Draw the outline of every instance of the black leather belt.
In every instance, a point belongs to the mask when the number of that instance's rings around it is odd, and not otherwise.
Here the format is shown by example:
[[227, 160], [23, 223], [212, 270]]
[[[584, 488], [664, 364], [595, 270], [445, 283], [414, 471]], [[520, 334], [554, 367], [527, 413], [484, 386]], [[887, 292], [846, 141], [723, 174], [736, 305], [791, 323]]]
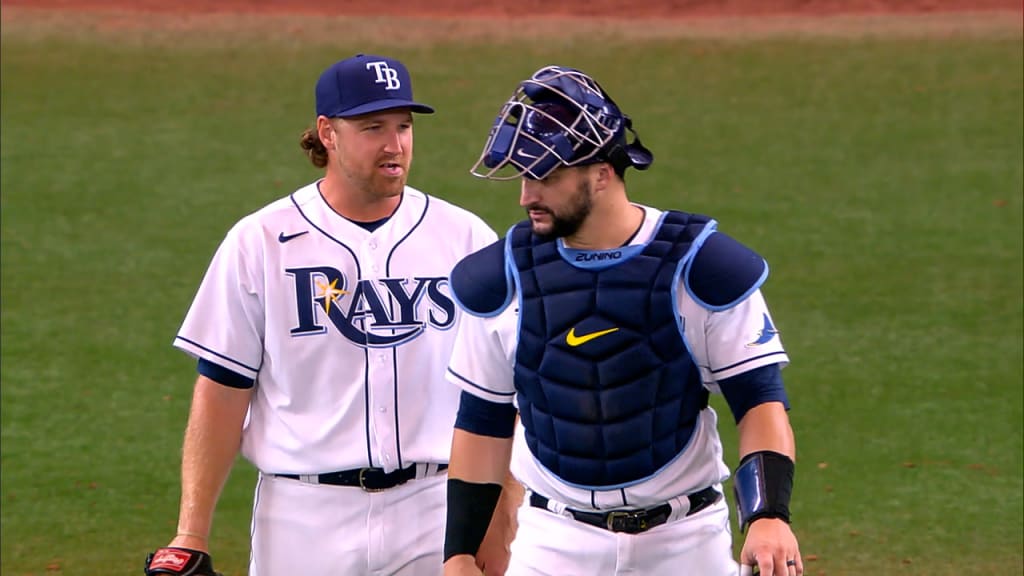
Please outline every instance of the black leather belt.
[[[623, 532], [631, 534], [638, 534], [660, 525], [666, 523], [672, 511], [670, 504], [666, 503], [648, 509], [630, 510], [614, 510], [606, 512], [589, 512], [570, 509], [565, 510], [578, 521], [614, 532]], [[715, 503], [723, 496], [711, 486], [697, 492], [687, 495], [690, 505], [686, 516], [692, 515]], [[530, 493], [530, 506], [548, 510], [549, 499], [536, 493]]]
[[[418, 466], [414, 464], [406, 468], [387, 473], [383, 469], [370, 467], [312, 475], [284, 474], [275, 474], [276, 477], [307, 481], [311, 483], [328, 485], [358, 487], [368, 492], [376, 492], [393, 488], [416, 478]], [[436, 465], [437, 473], [448, 469], [447, 464]]]

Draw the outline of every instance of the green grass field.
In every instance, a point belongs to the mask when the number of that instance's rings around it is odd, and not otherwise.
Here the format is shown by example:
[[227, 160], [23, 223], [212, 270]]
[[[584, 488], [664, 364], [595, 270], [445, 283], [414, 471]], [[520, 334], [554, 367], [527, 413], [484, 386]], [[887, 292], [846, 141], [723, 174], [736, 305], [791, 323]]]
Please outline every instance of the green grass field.
[[[6, 18], [2, 36], [2, 208], [2, 361], [0, 365], [2, 576], [140, 574], [143, 557], [173, 535], [178, 501], [178, 457], [194, 374], [193, 362], [169, 346], [216, 245], [235, 220], [318, 176], [297, 148], [298, 135], [312, 120], [312, 87], [321, 68], [354, 52], [382, 52], [402, 58], [413, 72], [418, 97], [440, 111], [418, 119], [412, 185], [475, 210], [500, 231], [521, 217], [516, 185], [481, 182], [468, 175], [496, 110], [518, 81], [544, 64], [576, 65], [598, 78], [628, 114], [657, 159], [651, 171], [628, 176], [631, 197], [640, 202], [714, 215], [724, 230], [764, 253], [774, 271], [765, 291], [793, 363], [785, 372], [799, 456], [793, 512], [809, 575], [1000, 575], [1024, 573], [1024, 351], [1024, 249], [1024, 59], [1019, 21], [983, 32], [910, 34], [737, 36], [631, 32], [611, 23], [530, 36], [444, 33], [391, 44], [373, 30], [441, 25], [408, 22], [292, 20], [291, 34], [228, 29], [116, 28], [36, 17]], [[217, 566], [229, 576], [245, 574], [253, 469], [244, 462], [235, 469], [217, 511], [212, 542]], [[723, 412], [727, 457], [735, 464], [735, 433]]]

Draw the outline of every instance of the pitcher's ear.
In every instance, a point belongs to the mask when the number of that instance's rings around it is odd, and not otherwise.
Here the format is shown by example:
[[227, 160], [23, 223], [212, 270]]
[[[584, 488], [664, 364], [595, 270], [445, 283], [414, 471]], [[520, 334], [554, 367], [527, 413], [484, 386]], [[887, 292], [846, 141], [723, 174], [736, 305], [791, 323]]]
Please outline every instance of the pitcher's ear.
[[333, 149], [335, 144], [336, 133], [332, 120], [322, 115], [317, 117], [316, 133], [326, 148]]

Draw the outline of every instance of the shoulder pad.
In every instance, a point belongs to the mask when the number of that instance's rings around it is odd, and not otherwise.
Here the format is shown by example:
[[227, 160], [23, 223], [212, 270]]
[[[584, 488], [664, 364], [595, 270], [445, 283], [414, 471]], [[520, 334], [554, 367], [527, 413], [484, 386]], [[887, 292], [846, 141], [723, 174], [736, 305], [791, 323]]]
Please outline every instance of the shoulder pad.
[[768, 276], [768, 264], [761, 256], [738, 241], [721, 232], [716, 232], [709, 235], [686, 266], [684, 281], [687, 291], [701, 306], [714, 311], [724, 310], [735, 306], [761, 286]]
[[511, 300], [513, 291], [511, 279], [507, 275], [505, 261], [505, 240], [501, 239], [463, 258], [453, 269], [450, 278], [450, 284], [453, 296], [460, 307], [473, 315], [487, 317], [496, 315], [506, 308]]

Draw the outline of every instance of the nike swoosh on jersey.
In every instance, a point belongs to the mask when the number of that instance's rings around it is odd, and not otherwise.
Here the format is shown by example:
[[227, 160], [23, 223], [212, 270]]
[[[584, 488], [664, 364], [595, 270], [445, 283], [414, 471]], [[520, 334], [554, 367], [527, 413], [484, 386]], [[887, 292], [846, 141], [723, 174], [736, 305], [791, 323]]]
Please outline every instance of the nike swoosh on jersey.
[[566, 341], [569, 346], [574, 347], [578, 346], [605, 335], [618, 331], [618, 327], [597, 331], [581, 335], [576, 335], [575, 331], [575, 327], [572, 327], [566, 337]]
[[285, 243], [293, 239], [308, 233], [308, 230], [297, 233], [289, 235], [285, 235], [282, 231], [279, 236], [277, 240], [281, 243]]

